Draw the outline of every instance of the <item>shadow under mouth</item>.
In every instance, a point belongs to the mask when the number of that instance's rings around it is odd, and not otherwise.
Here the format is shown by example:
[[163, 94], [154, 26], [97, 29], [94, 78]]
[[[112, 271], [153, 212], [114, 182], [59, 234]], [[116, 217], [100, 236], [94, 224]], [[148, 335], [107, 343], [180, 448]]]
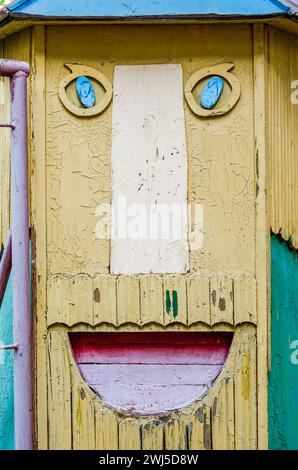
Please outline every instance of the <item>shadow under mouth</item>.
[[93, 391], [107, 404], [118, 410], [126, 413], [143, 415], [164, 413], [182, 408], [201, 398], [208, 390], [221, 371], [228, 356], [233, 337], [232, 333], [198, 332], [177, 332], [103, 333], [78, 332], [69, 334], [70, 341], [75, 361], [84, 380]]

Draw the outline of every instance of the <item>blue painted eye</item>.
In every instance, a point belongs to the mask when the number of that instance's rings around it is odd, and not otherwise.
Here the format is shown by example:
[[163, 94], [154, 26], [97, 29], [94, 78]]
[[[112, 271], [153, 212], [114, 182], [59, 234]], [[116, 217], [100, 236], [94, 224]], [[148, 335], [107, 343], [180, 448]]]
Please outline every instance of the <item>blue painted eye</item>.
[[200, 102], [201, 106], [206, 109], [210, 109], [214, 108], [214, 107], [218, 101], [222, 93], [224, 85], [224, 82], [222, 78], [218, 77], [213, 77], [207, 82], [203, 90], [201, 95]]
[[88, 108], [92, 108], [95, 104], [95, 94], [94, 89], [91, 82], [89, 78], [84, 76], [79, 76], [76, 80], [76, 85], [77, 95], [83, 107]]

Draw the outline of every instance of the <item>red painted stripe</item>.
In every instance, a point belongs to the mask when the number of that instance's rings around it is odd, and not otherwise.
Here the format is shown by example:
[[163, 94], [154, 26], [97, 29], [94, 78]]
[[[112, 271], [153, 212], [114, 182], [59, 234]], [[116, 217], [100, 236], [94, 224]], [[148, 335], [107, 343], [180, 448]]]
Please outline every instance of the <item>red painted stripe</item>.
[[133, 346], [123, 345], [100, 345], [96, 347], [95, 345], [90, 346], [86, 345], [80, 346], [76, 344], [72, 346], [77, 363], [86, 364], [100, 363], [105, 364], [112, 364], [116, 363], [121, 364], [224, 364], [229, 349], [225, 346], [221, 345], [217, 348], [213, 348], [209, 345], [184, 345], [180, 344], [175, 346], [165, 345], [133, 344]]

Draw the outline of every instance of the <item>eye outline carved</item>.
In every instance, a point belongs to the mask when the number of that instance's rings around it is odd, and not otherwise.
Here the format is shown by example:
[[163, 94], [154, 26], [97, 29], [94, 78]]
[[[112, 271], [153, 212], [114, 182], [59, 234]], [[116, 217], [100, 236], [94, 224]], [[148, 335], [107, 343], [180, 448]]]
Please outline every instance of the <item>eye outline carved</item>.
[[[113, 87], [108, 77], [101, 72], [87, 65], [73, 64], [65, 64], [64, 66], [72, 72], [64, 76], [59, 85], [59, 97], [65, 108], [73, 114], [82, 117], [90, 117], [95, 116], [103, 112], [109, 105], [112, 99], [113, 93]], [[105, 93], [102, 99], [91, 108], [81, 108], [75, 105], [67, 96], [66, 89], [69, 84], [74, 81], [80, 76], [84, 76], [95, 79], [105, 89]]]
[[[194, 73], [187, 81], [185, 87], [185, 97], [189, 107], [197, 116], [204, 118], [221, 116], [229, 112], [237, 103], [241, 95], [241, 86], [240, 81], [237, 76], [230, 72], [234, 68], [235, 64], [231, 63], [224, 63], [217, 65], [203, 68]], [[231, 86], [231, 93], [229, 99], [224, 105], [217, 108], [207, 109], [203, 108], [196, 100], [193, 94], [193, 90], [198, 83], [204, 79], [212, 76], [217, 76], [222, 78]]]

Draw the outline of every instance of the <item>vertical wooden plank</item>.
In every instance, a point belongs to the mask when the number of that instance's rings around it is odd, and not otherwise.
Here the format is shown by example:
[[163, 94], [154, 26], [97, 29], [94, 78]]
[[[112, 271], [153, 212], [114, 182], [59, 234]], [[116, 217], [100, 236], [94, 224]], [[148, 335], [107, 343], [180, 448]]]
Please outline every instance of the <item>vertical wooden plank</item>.
[[69, 279], [69, 319], [70, 326], [80, 322], [85, 322], [93, 325], [93, 283], [91, 278], [87, 275], [83, 274], [79, 274]]
[[140, 290], [141, 312], [141, 324], [145, 325], [146, 323], [154, 322], [159, 324], [163, 324], [163, 288], [162, 279], [160, 276], [152, 275], [142, 276], [140, 279]]
[[188, 432], [186, 424], [182, 418], [178, 417], [173, 419], [169, 419], [165, 425], [165, 450], [183, 450], [187, 449], [188, 441]]
[[156, 420], [151, 420], [146, 423], [142, 425], [142, 450], [164, 450], [164, 425], [162, 421]]
[[68, 277], [60, 275], [56, 275], [58, 276], [53, 276], [49, 279], [47, 293], [48, 291], [47, 310], [47, 325], [49, 326], [55, 323], [63, 323], [70, 326], [70, 314], [69, 310], [70, 304], [69, 279]]
[[115, 413], [107, 407], [100, 403], [98, 398], [95, 403], [95, 450], [118, 450], [118, 423]]
[[115, 277], [108, 275], [100, 275], [93, 279], [93, 304], [94, 326], [100, 323], [105, 322], [115, 325], [117, 324], [117, 314], [116, 291], [116, 281]]
[[48, 335], [48, 412], [44, 426], [48, 423], [49, 437], [49, 448], [53, 450], [69, 450], [72, 446], [72, 440], [71, 431], [72, 427], [71, 408], [71, 390], [70, 367], [66, 342], [63, 337], [59, 332], [55, 331]]
[[256, 338], [254, 334], [250, 333], [245, 333], [241, 339], [236, 359], [235, 378], [235, 424], [236, 450], [252, 450], [257, 449], [257, 397], [256, 368]]
[[179, 275], [169, 275], [163, 277], [163, 285], [164, 319], [164, 325], [170, 324], [174, 322], [178, 322], [187, 325], [187, 312], [186, 289], [186, 281], [185, 276]]
[[119, 450], [141, 450], [141, 429], [140, 420], [133, 418], [123, 419], [119, 424]]
[[228, 323], [233, 325], [233, 286], [232, 279], [222, 274], [218, 274], [211, 277], [210, 282], [210, 293], [211, 315], [211, 321], [212, 325], [222, 322]]
[[[122, 236], [124, 228], [117, 223], [112, 228], [116, 235], [111, 244], [111, 272], [116, 274], [163, 273], [187, 273], [189, 262], [189, 248], [187, 240], [187, 224], [182, 213], [184, 206], [187, 202], [187, 158], [184, 109], [183, 104], [183, 76], [181, 64], [151, 64], [147, 65], [116, 65], [114, 72], [114, 85], [112, 139], [112, 181], [113, 207], [118, 211], [124, 197], [128, 213], [133, 211], [138, 219], [132, 221], [148, 229], [142, 236], [132, 232], [133, 225], [128, 223], [126, 236]], [[170, 229], [172, 216], [174, 220], [175, 233]], [[142, 208], [141, 212], [131, 209], [135, 204]], [[176, 205], [176, 211], [171, 208]]]
[[117, 281], [117, 323], [120, 325], [124, 323], [130, 322], [140, 324], [140, 302], [139, 281], [138, 277], [134, 276], [120, 276]]
[[[0, 226], [0, 246], [5, 245], [10, 225], [10, 136], [11, 130], [3, 128], [0, 130], [1, 146], [1, 156], [0, 154], [1, 162], [0, 169], [1, 173], [0, 182], [0, 217], [1, 221]], [[10, 122], [10, 94], [9, 79], [5, 77], [0, 77], [0, 122], [5, 123]], [[2, 57], [5, 57], [5, 52], [4, 43], [1, 42], [0, 52]]]
[[95, 429], [94, 406], [94, 400], [89, 390], [82, 384], [74, 384], [72, 388], [72, 422], [73, 444], [73, 450], [94, 450], [95, 446]]
[[270, 231], [267, 208], [266, 193], [267, 184], [266, 147], [266, 93], [265, 89], [266, 79], [266, 50], [264, 25], [254, 25], [254, 111], [255, 133], [256, 177], [256, 183], [257, 187], [256, 196], [256, 269], [257, 291], [258, 331], [257, 333], [258, 345], [258, 356], [257, 360], [258, 368], [258, 380], [257, 384], [258, 394], [258, 447], [260, 450], [268, 448], [268, 381], [267, 377], [268, 373], [268, 319], [269, 313], [268, 309], [267, 286], [268, 279], [270, 279], [269, 272], [269, 259], [268, 255], [270, 251], [269, 242], [269, 237]]
[[196, 411], [193, 416], [190, 417], [189, 432], [189, 450], [211, 450], [212, 444], [211, 419], [211, 412], [209, 406], [205, 405], [201, 405]]
[[46, 86], [45, 59], [45, 26], [34, 26], [32, 30], [32, 60], [31, 83], [31, 130], [33, 137], [31, 147], [31, 188], [35, 188], [31, 193], [31, 222], [33, 238], [32, 254], [33, 278], [33, 314], [36, 319], [36, 368], [38, 372], [36, 377], [37, 385], [36, 403], [37, 437], [38, 450], [46, 450], [48, 445], [47, 411], [46, 342], [45, 344], [46, 333], [47, 271], [46, 230], [46, 180], [45, 176], [46, 162], [45, 139], [46, 127], [46, 113], [45, 90]]
[[234, 386], [233, 379], [225, 378], [222, 383], [218, 394], [214, 399], [212, 409], [212, 450], [233, 450], [235, 447], [235, 435], [234, 412]]
[[210, 306], [210, 296], [209, 291], [210, 285], [210, 280], [208, 276], [199, 274], [193, 274], [187, 278], [187, 291], [188, 313], [188, 324], [189, 326], [197, 322], [203, 322], [209, 325], [211, 321]]
[[254, 277], [250, 275], [245, 274], [235, 278], [234, 283], [234, 324], [235, 326], [244, 322], [257, 323], [256, 298], [256, 281]]

